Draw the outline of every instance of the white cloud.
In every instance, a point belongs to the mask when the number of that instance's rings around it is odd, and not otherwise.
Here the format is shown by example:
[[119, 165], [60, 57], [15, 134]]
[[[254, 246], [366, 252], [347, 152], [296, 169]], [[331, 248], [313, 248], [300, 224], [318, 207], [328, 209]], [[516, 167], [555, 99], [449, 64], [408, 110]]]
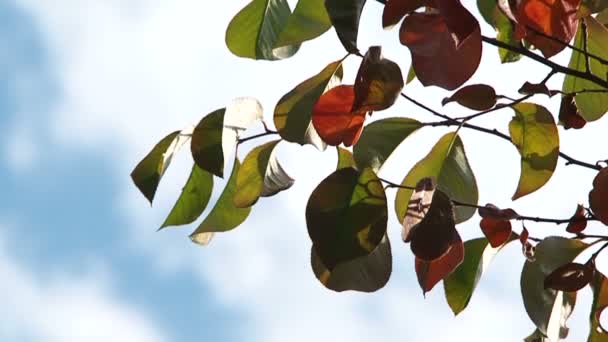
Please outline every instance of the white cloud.
[[10, 243], [0, 238], [0, 273], [2, 277], [0, 284], [0, 318], [0, 339], [7, 341], [27, 340], [48, 341], [126, 341], [157, 342], [166, 341], [164, 335], [142, 312], [124, 303], [124, 299], [117, 297], [107, 285], [107, 275], [92, 274], [88, 275], [56, 274], [50, 277], [44, 276], [22, 264], [7, 248]]
[[[133, 240], [168, 275], [177, 268], [195, 271], [225, 305], [248, 312], [248, 323], [233, 322], [250, 341], [325, 340], [351, 341], [384, 339], [435, 340], [460, 339], [504, 341], [517, 340], [532, 330], [523, 310], [518, 290], [520, 263], [513, 267], [512, 260], [522, 260], [515, 250], [499, 256], [466, 313], [454, 320], [442, 299], [441, 285], [423, 301], [415, 282], [410, 252], [399, 243], [398, 228], [392, 216], [390, 229], [395, 251], [394, 276], [386, 289], [372, 295], [331, 293], [320, 286], [310, 272], [308, 258], [310, 244], [304, 225], [304, 208], [309, 192], [335, 164], [331, 151], [322, 155], [310, 149], [283, 148], [282, 161], [297, 183], [287, 192], [257, 204], [250, 219], [236, 231], [217, 236], [205, 250], [188, 243], [184, 229], [153, 233], [187, 175], [186, 156], [175, 162], [161, 187], [155, 210], [151, 210], [127, 179], [131, 167], [162, 134], [185, 126], [237, 96], [256, 96], [263, 102], [269, 122], [274, 103], [287, 90], [343, 54], [332, 31], [319, 42], [306, 45], [292, 60], [270, 63], [238, 59], [229, 54], [223, 43], [223, 31], [231, 17], [248, 1], [210, 3], [198, 1], [62, 1], [45, 2], [22, 0], [22, 4], [37, 20], [44, 33], [61, 88], [59, 106], [52, 111], [54, 133], [59, 142], [97, 149], [116, 158], [117, 174], [124, 177], [124, 186], [117, 200], [131, 219]], [[561, 167], [548, 186], [534, 195], [511, 204], [509, 199], [517, 183], [519, 158], [513, 145], [472, 131], [461, 132], [481, 190], [481, 201], [512, 206], [521, 212], [562, 217], [572, 213], [576, 201], [584, 201], [592, 173], [581, 169]], [[490, 50], [473, 82], [496, 84], [498, 92], [512, 96], [523, 80], [541, 80], [546, 70], [530, 62], [498, 67], [494, 49]], [[415, 161], [422, 157], [445, 130], [436, 129], [411, 137], [393, 158], [383, 176], [399, 181]], [[371, 1], [366, 8], [360, 45], [390, 41], [384, 54], [408, 66], [408, 50], [395, 43], [396, 31], [382, 32], [379, 23], [379, 6]], [[580, 146], [604, 146], [595, 140], [606, 127], [605, 121], [581, 133], [569, 132], [561, 134], [565, 149], [588, 161], [598, 158], [597, 150]], [[412, 85], [405, 91], [437, 108], [446, 91]], [[413, 105], [400, 102], [389, 114], [415, 117], [427, 122], [434, 119]], [[502, 110], [479, 120], [480, 124], [505, 130], [511, 114]], [[463, 236], [480, 236], [475, 221], [461, 226]], [[546, 235], [555, 227], [534, 225], [533, 234]], [[442, 109], [454, 116], [465, 113], [453, 104]], [[347, 67], [350, 80], [357, 69], [355, 59]], [[204, 295], [193, 294], [195, 299], [204, 302]], [[580, 337], [585, 325], [577, 323]], [[551, 84], [559, 88], [558, 77]], [[373, 118], [388, 115], [378, 112]]]

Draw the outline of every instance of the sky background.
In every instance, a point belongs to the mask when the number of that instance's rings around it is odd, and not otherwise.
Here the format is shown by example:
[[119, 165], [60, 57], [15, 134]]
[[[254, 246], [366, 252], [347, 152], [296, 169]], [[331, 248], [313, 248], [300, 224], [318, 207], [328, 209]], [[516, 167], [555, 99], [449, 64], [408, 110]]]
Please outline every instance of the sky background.
[[[310, 192], [335, 166], [335, 152], [283, 143], [279, 146], [279, 160], [296, 182], [290, 190], [258, 202], [248, 219], [234, 231], [216, 236], [208, 247], [194, 246], [187, 237], [196, 225], [155, 232], [174, 203], [189, 172], [191, 158], [186, 151], [178, 156], [160, 185], [153, 209], [132, 184], [128, 173], [164, 134], [198, 122], [202, 116], [225, 105], [236, 96], [254, 96], [264, 105], [266, 122], [272, 122], [273, 107], [282, 95], [345, 54], [333, 30], [304, 46], [294, 57], [280, 62], [251, 61], [232, 56], [224, 44], [224, 31], [229, 21], [248, 1], [203, 2], [191, 0], [0, 0], [0, 169], [0, 336], [1, 341], [366, 341], [519, 340], [533, 331], [519, 294], [519, 274], [524, 261], [516, 243], [501, 251], [482, 280], [466, 311], [454, 318], [444, 299], [441, 284], [424, 298], [414, 276], [412, 252], [400, 242], [400, 226], [389, 207], [389, 233], [393, 246], [393, 276], [385, 288], [373, 294], [329, 292], [315, 278], [309, 264], [310, 241], [305, 227], [304, 208]], [[594, 172], [573, 166], [565, 167], [562, 160], [548, 186], [511, 204], [519, 173], [519, 156], [513, 146], [499, 139], [466, 130], [461, 135], [480, 189], [480, 202], [512, 207], [522, 214], [568, 218], [578, 202], [586, 202]], [[549, 70], [529, 61], [500, 66], [495, 48], [484, 46], [484, 60], [470, 83], [491, 83], [499, 93], [513, 96], [524, 81], [539, 82]], [[384, 56], [399, 62], [405, 74], [409, 65], [409, 51], [398, 43], [396, 30], [382, 31], [380, 23], [382, 5], [369, 0], [362, 19], [359, 45], [362, 51], [372, 44], [384, 44]], [[580, 131], [560, 131], [562, 151], [589, 162], [606, 158], [608, 124], [604, 118]], [[428, 128], [411, 137], [395, 153], [380, 176], [398, 182], [448, 129]], [[453, 103], [442, 109], [439, 101], [449, 93], [437, 88], [424, 88], [416, 81], [403, 90], [421, 101], [456, 117], [468, 113]], [[570, 341], [581, 341], [587, 334], [590, 290], [583, 290], [570, 322]], [[400, 100], [396, 106], [373, 117], [406, 116], [429, 122], [433, 117]], [[477, 123], [505, 131], [513, 113], [506, 109], [480, 119]], [[476, 217], [458, 227], [463, 238], [481, 237]], [[561, 231], [553, 225], [528, 224], [533, 236], [546, 236]], [[351, 84], [357, 69], [357, 58], [347, 60], [345, 82]], [[536, 99], [556, 113], [558, 100]], [[561, 89], [562, 77], [554, 77], [549, 85]], [[567, 64], [568, 55], [560, 54], [554, 60]], [[482, 21], [484, 34], [493, 35], [492, 29]], [[222, 187], [216, 182], [214, 199]], [[476, 9], [466, 0], [466, 5], [477, 15]], [[388, 192], [390, 206], [395, 192]]]

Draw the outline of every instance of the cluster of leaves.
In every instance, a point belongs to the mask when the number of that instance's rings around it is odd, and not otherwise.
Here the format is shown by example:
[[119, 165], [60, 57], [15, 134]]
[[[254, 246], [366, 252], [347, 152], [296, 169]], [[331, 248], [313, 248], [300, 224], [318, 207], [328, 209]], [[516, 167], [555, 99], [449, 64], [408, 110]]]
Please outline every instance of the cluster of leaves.
[[[208, 245], [214, 233], [232, 230], [246, 219], [257, 200], [290, 188], [294, 181], [282, 168], [274, 151], [279, 143], [311, 144], [323, 152], [328, 145], [337, 147], [338, 167], [313, 190], [306, 207], [306, 222], [311, 242], [311, 265], [316, 278], [328, 289], [373, 292], [385, 286], [392, 272], [391, 246], [387, 233], [388, 216], [386, 188], [397, 188], [394, 205], [404, 243], [409, 243], [415, 258], [415, 269], [422, 291], [426, 293], [442, 280], [448, 304], [456, 315], [466, 308], [481, 277], [493, 257], [508, 244], [519, 240], [525, 262], [521, 276], [522, 296], [527, 313], [537, 328], [528, 341], [557, 340], [567, 335], [566, 321], [574, 306], [577, 291], [589, 284], [594, 292], [589, 341], [607, 340], [608, 334], [599, 323], [599, 315], [608, 304], [608, 280], [595, 268], [595, 258], [608, 244], [608, 236], [584, 235], [589, 220], [608, 225], [608, 168], [579, 161], [561, 152], [557, 120], [566, 129], [579, 129], [603, 116], [608, 110], [608, 1], [598, 0], [477, 0], [478, 10], [486, 22], [496, 29], [496, 38], [482, 36], [479, 22], [459, 0], [377, 0], [384, 5], [382, 24], [387, 29], [400, 23], [399, 41], [410, 50], [412, 63], [407, 82], [416, 77], [422, 84], [456, 91], [442, 101], [443, 105], [454, 102], [477, 113], [456, 119], [433, 110], [402, 92], [405, 82], [399, 65], [383, 56], [381, 46], [372, 46], [362, 55], [357, 45], [360, 17], [366, 0], [299, 0], [293, 13], [286, 0], [254, 0], [233, 17], [226, 31], [226, 43], [231, 52], [243, 58], [277, 60], [294, 56], [302, 43], [317, 37], [333, 27], [348, 54], [297, 85], [279, 100], [274, 111], [274, 131], [263, 120], [263, 109], [256, 99], [242, 97], [202, 118], [196, 126], [171, 133], [161, 140], [131, 173], [134, 183], [151, 203], [159, 183], [174, 154], [188, 142], [194, 162], [189, 179], [161, 228], [195, 222], [209, 204], [215, 176], [222, 178], [227, 165], [232, 168], [224, 189], [209, 213], [189, 237], [197, 244]], [[534, 218], [488, 204], [480, 207], [475, 176], [467, 159], [464, 143], [458, 135], [460, 128], [476, 130], [510, 141], [521, 156], [520, 178], [511, 200], [529, 195], [544, 186], [552, 176], [560, 157], [571, 163], [598, 171], [590, 190], [588, 206], [579, 205], [571, 219]], [[484, 42], [496, 46], [502, 63], [513, 63], [525, 56], [551, 67], [551, 72], [539, 83], [526, 83], [520, 86], [518, 100], [499, 95], [489, 84], [465, 84], [476, 71], [481, 60]], [[398, 184], [382, 179], [377, 175], [396, 147], [420, 128], [452, 125], [459, 128], [444, 135]], [[401, 96], [441, 120], [422, 122], [409, 118], [393, 117], [364, 124], [371, 113], [389, 109]], [[537, 221], [564, 224], [572, 237], [552, 236], [541, 240], [531, 237], [525, 226], [519, 233], [513, 231], [511, 221]], [[507, 107], [513, 111], [508, 134], [469, 123], [475, 118]], [[456, 226], [472, 218], [476, 211], [481, 218], [480, 229], [483, 237], [463, 242]], [[362, 59], [353, 83], [343, 85], [343, 61], [351, 55]], [[527, 101], [535, 95], [562, 98], [558, 118], [543, 106]], [[279, 138], [254, 147], [240, 162], [236, 150], [242, 142], [278, 134]], [[566, 48], [573, 51], [568, 67], [559, 65], [548, 59]], [[546, 82], [556, 73], [566, 74], [562, 90], [548, 89]], [[574, 262], [575, 257], [597, 243], [604, 244], [583, 264]], [[243, 138], [243, 133], [259, 120], [265, 132]]]

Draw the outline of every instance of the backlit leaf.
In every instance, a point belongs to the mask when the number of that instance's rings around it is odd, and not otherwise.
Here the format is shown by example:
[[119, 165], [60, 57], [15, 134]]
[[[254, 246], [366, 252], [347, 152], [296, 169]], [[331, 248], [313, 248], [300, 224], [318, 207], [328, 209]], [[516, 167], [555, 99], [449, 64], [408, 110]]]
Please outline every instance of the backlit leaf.
[[546, 95], [550, 97], [554, 95], [554, 93], [549, 90], [546, 84], [542, 83], [540, 83], [534, 84], [527, 81], [526, 81], [518, 91], [518, 93], [525, 95], [532, 94], [542, 94]]
[[311, 120], [313, 108], [323, 93], [327, 90], [340, 82], [343, 74], [342, 65], [342, 60], [329, 64], [318, 74], [301, 83], [280, 99], [276, 106], [274, 116], [274, 123], [281, 137], [287, 141], [298, 143], [302, 145], [309, 143], [315, 146], [320, 150], [324, 150], [326, 146], [318, 135], [313, 126]]
[[235, 158], [232, 172], [223, 191], [209, 214], [190, 236], [193, 242], [205, 244], [211, 236], [207, 233], [218, 232], [223, 232], [231, 230], [235, 228], [243, 222], [248, 216], [252, 207], [242, 208], [237, 208], [232, 201], [236, 191], [237, 176], [240, 168], [240, 162]]
[[586, 124], [586, 120], [581, 116], [575, 103], [573, 95], [567, 95], [562, 97], [561, 102], [559, 116], [559, 120], [560, 122], [566, 130], [571, 128], [578, 129], [583, 128]]
[[415, 268], [419, 284], [422, 289], [424, 294], [429, 291], [440, 281], [446, 279], [464, 260], [465, 253], [462, 241], [456, 230], [452, 231], [453, 236], [452, 243], [448, 251], [443, 256], [438, 259], [430, 261], [426, 261], [417, 257], [415, 261]]
[[325, 5], [331, 21], [342, 44], [349, 53], [354, 53], [358, 52], [357, 41], [360, 17], [366, 0], [351, 0], [347, 1], [341, 0], [325, 0]]
[[605, 342], [608, 338], [608, 331], [601, 325], [600, 320], [601, 315], [608, 305], [608, 280], [600, 271], [596, 271], [590, 284], [593, 291], [593, 301], [589, 316], [590, 322], [590, 332], [587, 342]]
[[593, 183], [593, 188], [589, 194], [589, 199], [590, 207], [594, 214], [600, 221], [606, 225], [608, 225], [608, 168], [604, 168], [595, 176]]
[[578, 204], [576, 210], [574, 214], [571, 218], [571, 222], [568, 225], [566, 231], [572, 233], [580, 233], [585, 229], [587, 225], [587, 221], [585, 217], [586, 211], [582, 205]]
[[331, 271], [339, 264], [371, 253], [381, 241], [386, 231], [387, 215], [386, 198], [382, 184], [373, 171], [369, 168], [359, 171], [352, 168], [344, 168], [334, 172], [322, 181], [312, 193], [309, 199], [306, 210], [306, 219], [309, 235], [312, 239], [315, 250], [325, 266]]
[[[504, 244], [496, 248], [491, 247], [486, 238], [479, 238], [464, 242], [464, 260], [448, 277], [444, 279], [444, 289], [447, 302], [455, 315], [457, 315], [464, 310], [467, 306], [482, 275], [488, 268], [490, 263], [496, 255], [506, 244]], [[513, 240], [516, 235], [511, 235], [509, 241]]]
[[338, 292], [350, 290], [364, 292], [373, 292], [383, 287], [389, 280], [392, 270], [392, 258], [390, 242], [386, 234], [376, 248], [368, 255], [359, 257], [339, 264], [330, 272], [324, 265], [322, 261], [316, 253], [314, 246], [311, 249], [311, 263], [313, 271], [318, 280], [327, 288]]
[[474, 84], [463, 87], [450, 96], [442, 100], [442, 105], [445, 105], [450, 102], [454, 101], [467, 108], [480, 111], [486, 110], [491, 108], [497, 103], [496, 92], [492, 87], [484, 84]]
[[353, 155], [350, 151], [346, 149], [341, 147], [337, 147], [338, 157], [337, 170], [344, 168], [352, 167], [354, 168], [356, 167], [355, 162]]
[[597, 13], [602, 11], [606, 9], [608, 9], [608, 1], [604, 0], [582, 0], [582, 5], [586, 7], [588, 9], [590, 13]]
[[403, 76], [399, 67], [395, 62], [382, 57], [380, 46], [372, 46], [365, 55], [359, 68], [354, 86], [355, 94], [355, 100], [353, 106], [353, 112], [362, 109], [369, 111], [380, 111], [388, 108], [394, 104], [404, 86]]
[[545, 278], [544, 283], [545, 289], [552, 289], [560, 291], [574, 292], [579, 290], [588, 284], [592, 279], [594, 268], [590, 264], [568, 263], [559, 267], [552, 272]]
[[274, 45], [274, 48], [289, 45], [295, 45], [318, 37], [331, 28], [331, 22], [324, 5], [324, 0], [299, 0], [293, 12], [288, 18]]
[[213, 175], [194, 164], [190, 176], [173, 208], [164, 222], [161, 226], [161, 228], [169, 226], [189, 224], [195, 221], [202, 213], [206, 207], [212, 194], [213, 184]]
[[244, 160], [237, 175], [236, 189], [233, 201], [235, 206], [239, 208], [249, 207], [256, 203], [259, 197], [266, 197], [271, 196], [292, 186], [294, 181], [283, 169], [276, 158], [275, 147], [280, 140], [275, 140], [259, 146], [250, 151]]
[[[428, 154], [411, 169], [400, 185], [413, 187], [424, 177], [434, 177], [438, 188], [452, 199], [464, 203], [477, 204], [478, 198], [478, 191], [476, 181], [467, 159], [462, 141], [455, 133], [448, 133], [439, 140]], [[398, 221], [402, 223], [412, 194], [412, 190], [401, 188], [397, 192], [395, 200], [395, 209]], [[456, 223], [461, 223], [472, 217], [475, 212], [474, 208], [460, 206], [455, 208], [455, 215]]]
[[520, 216], [513, 209], [509, 208], [505, 209], [501, 209], [490, 203], [489, 203], [484, 206], [478, 209], [479, 216], [483, 218], [489, 218], [497, 220], [510, 220], [518, 218]]
[[[486, 22], [492, 26], [497, 32], [496, 39], [513, 46], [518, 46], [522, 44], [515, 36], [515, 23], [509, 19], [509, 17], [501, 10], [497, 0], [477, 0], [477, 5], [480, 13]], [[498, 49], [501, 62], [505, 63], [518, 61], [521, 57], [521, 55], [510, 50], [500, 48]]]
[[502, 245], [508, 240], [511, 235], [512, 229], [510, 221], [506, 220], [501, 220], [490, 218], [483, 218], [480, 222], [480, 226], [482, 231], [488, 240], [490, 244], [494, 249]]
[[235, 55], [241, 57], [254, 59], [275, 60], [287, 58], [295, 54], [299, 50], [299, 45], [291, 45], [279, 47], [275, 47], [279, 36], [286, 26], [291, 13], [287, 0], [253, 0], [234, 17], [229, 24], [225, 36], [226, 44], [230, 51]]
[[405, 15], [431, 3], [433, 0], [387, 0], [383, 10], [382, 23], [383, 27], [387, 28], [397, 24]]
[[410, 242], [412, 238], [412, 234], [415, 227], [419, 224], [429, 211], [434, 195], [436, 188], [435, 184], [432, 178], [422, 178], [416, 185], [408, 204], [407, 211], [402, 224], [402, 240], [405, 242]]
[[353, 152], [355, 160], [360, 168], [371, 167], [376, 171], [380, 170], [386, 161], [396, 148], [409, 136], [423, 125], [417, 120], [406, 118], [400, 118], [394, 117], [375, 121], [364, 127], [358, 142], [353, 148]]
[[510, 134], [512, 141], [517, 148], [521, 156], [521, 172], [518, 186], [516, 191], [512, 198], [514, 200], [531, 193], [537, 190], [549, 181], [556, 167], [559, 154], [559, 137], [557, 127], [551, 114], [545, 107], [531, 103], [520, 103], [513, 106], [515, 114], [509, 125]]
[[[576, 94], [575, 99], [576, 106], [581, 116], [588, 122], [597, 120], [603, 116], [608, 110], [608, 93], [585, 92]], [[588, 52], [604, 59], [608, 59], [608, 29], [605, 27], [593, 17], [588, 17], [583, 19], [587, 26], [587, 50]], [[599, 90], [603, 89], [601, 86], [587, 80], [568, 75], [564, 77], [563, 92], [568, 93], [579, 92], [583, 90]], [[593, 58], [589, 58], [589, 65], [591, 73], [605, 80], [608, 72], [608, 65], [604, 65], [600, 62]], [[568, 67], [582, 72], [586, 72], [586, 64], [584, 54], [575, 51], [574, 50]], [[575, 39], [574, 46], [580, 49], [584, 49], [583, 42], [583, 31], [580, 27]]]
[[363, 110], [352, 112], [355, 96], [354, 87], [350, 85], [340, 85], [330, 90], [321, 96], [313, 108], [312, 119], [313, 126], [323, 141], [329, 145], [336, 146], [342, 143], [346, 146], [351, 146], [357, 142], [361, 133], [367, 112]]
[[567, 333], [565, 322], [571, 313], [576, 300], [575, 293], [568, 293], [544, 288], [544, 279], [553, 271], [563, 264], [570, 262], [589, 246], [583, 242], [578, 240], [552, 236], [541, 241], [536, 247], [535, 261], [526, 261], [521, 274], [521, 288], [525, 309], [532, 321], [536, 325], [540, 332], [548, 336], [550, 340], [557, 341]]

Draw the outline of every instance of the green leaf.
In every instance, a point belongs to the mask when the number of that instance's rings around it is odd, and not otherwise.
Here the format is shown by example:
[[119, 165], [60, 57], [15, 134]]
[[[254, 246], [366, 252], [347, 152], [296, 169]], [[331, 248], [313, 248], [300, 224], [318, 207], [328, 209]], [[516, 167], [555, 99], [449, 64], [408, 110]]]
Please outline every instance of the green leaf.
[[520, 103], [513, 106], [515, 114], [509, 125], [509, 129], [512, 142], [517, 148], [521, 156], [521, 173], [518, 186], [516, 191], [512, 198], [514, 200], [531, 193], [537, 190], [547, 183], [556, 168], [559, 155], [559, 137], [557, 128], [553, 116], [545, 107], [531, 103]]
[[[608, 110], [608, 93], [591, 93], [580, 93], [575, 96], [575, 102], [581, 116], [588, 122], [597, 120], [603, 116]], [[587, 26], [587, 51], [592, 54], [604, 59], [608, 59], [608, 29], [605, 27], [593, 17], [588, 17], [583, 19]], [[577, 92], [583, 90], [600, 90], [604, 88], [590, 81], [568, 75], [564, 77], [563, 92], [570, 93]], [[593, 58], [589, 58], [589, 65], [591, 73], [605, 80], [608, 73], [608, 65], [604, 65], [600, 62]], [[575, 51], [574, 50], [568, 67], [582, 72], [586, 72], [586, 64], [584, 54]], [[582, 20], [574, 42], [574, 46], [580, 49], [584, 49], [583, 42], [583, 31], [581, 27]]]
[[596, 270], [592, 281], [590, 284], [593, 291], [593, 301], [589, 316], [590, 322], [590, 331], [588, 339], [588, 342], [605, 342], [608, 338], [608, 333], [600, 323], [600, 317], [603, 310], [605, 310], [608, 305], [608, 279], [600, 272]]
[[608, 1], [604, 0], [582, 0], [582, 6], [585, 6], [590, 12], [591, 13], [597, 13], [602, 11], [608, 9]]
[[386, 198], [383, 186], [373, 171], [369, 167], [359, 172], [353, 168], [344, 168], [334, 172], [322, 181], [313, 192], [309, 199], [306, 210], [306, 219], [309, 235], [320, 258], [328, 270], [332, 271], [337, 265], [371, 253], [380, 242], [386, 232], [387, 216]]
[[316, 38], [331, 28], [332, 25], [324, 5], [324, 0], [299, 0], [292, 14], [288, 17], [287, 21], [274, 46], [274, 48], [289, 45], [294, 45]]
[[[513, 46], [520, 46], [520, 41], [515, 38], [514, 29], [515, 31], [515, 25], [502, 11], [498, 5], [498, 0], [477, 0], [477, 3], [480, 13], [486, 22], [492, 26], [497, 32], [497, 40]], [[498, 48], [501, 63], [515, 62], [521, 59], [521, 55], [510, 50]]]
[[141, 160], [131, 173], [131, 177], [135, 185], [148, 200], [152, 204], [159, 182], [170, 163], [172, 157], [183, 143], [180, 143], [177, 138], [181, 131], [175, 131], [165, 137], [153, 147], [153, 149]]
[[[478, 198], [478, 190], [474, 174], [469, 165], [461, 139], [456, 133], [448, 133], [439, 140], [426, 157], [419, 161], [409, 172], [401, 184], [405, 186], [413, 187], [424, 177], [435, 177], [437, 188], [446, 194], [453, 200], [471, 204], [477, 204]], [[397, 192], [395, 202], [395, 209], [398, 221], [403, 222], [412, 193], [411, 189], [400, 188]], [[475, 212], [474, 208], [458, 206], [455, 210], [456, 223], [461, 223], [472, 217]]]
[[406, 80], [406, 84], [408, 84], [412, 82], [416, 77], [415, 71], [412, 65], [411, 65], [408, 72]]
[[342, 63], [343, 60], [339, 60], [328, 65], [318, 74], [301, 83], [280, 99], [275, 109], [274, 118], [274, 122], [277, 129], [282, 138], [287, 141], [298, 143], [302, 145], [309, 143], [321, 150], [325, 149], [326, 145], [317, 134], [311, 122], [312, 109], [322, 94], [340, 82], [343, 74]]
[[419, 121], [408, 118], [400, 118], [396, 117], [379, 120], [365, 126], [357, 144], [353, 148], [354, 159], [360, 168], [369, 167], [373, 168], [377, 173], [392, 153], [404, 140], [418, 129], [423, 126]]
[[325, 5], [331, 21], [342, 44], [349, 53], [356, 53], [359, 51], [357, 47], [357, 38], [358, 34], [360, 17], [366, 0], [352, 0], [348, 1], [340, 0], [325, 0]]
[[233, 54], [240, 57], [255, 59], [276, 60], [287, 58], [295, 54], [299, 50], [299, 45], [291, 45], [275, 48], [276, 43], [279, 36], [284, 29], [291, 14], [288, 2], [285, 0], [253, 0], [232, 19], [226, 31], [226, 45]]
[[193, 242], [200, 243], [208, 237], [210, 232], [223, 232], [231, 230], [235, 228], [243, 222], [248, 216], [252, 207], [242, 208], [237, 208], [233, 202], [233, 198], [236, 191], [237, 176], [240, 168], [240, 163], [237, 158], [235, 160], [232, 172], [222, 193], [218, 199], [214, 207], [206, 218], [190, 236]]
[[541, 333], [547, 336], [552, 341], [558, 341], [567, 331], [565, 324], [566, 319], [570, 316], [576, 300], [575, 293], [568, 293], [544, 288], [544, 279], [552, 272], [560, 266], [571, 262], [583, 251], [587, 248], [588, 244], [578, 240], [555, 236], [544, 238], [536, 247], [535, 261], [526, 261], [521, 274], [521, 288], [524, 305], [529, 317]]
[[292, 186], [294, 181], [286, 173], [276, 159], [275, 148], [277, 144], [280, 140], [275, 140], [259, 146], [251, 150], [245, 158], [237, 176], [236, 189], [235, 195], [233, 201], [236, 207], [241, 208], [249, 207], [256, 203], [259, 197], [267, 197], [275, 194]]
[[512, 241], [516, 236], [512, 234], [510, 239], [504, 244], [496, 248], [491, 247], [486, 238], [478, 238], [464, 242], [465, 254], [464, 260], [460, 266], [449, 275], [443, 282], [445, 294], [448, 304], [456, 316], [466, 308], [481, 277], [495, 256], [508, 242]]
[[234, 152], [237, 144], [237, 140], [240, 134], [246, 130], [252, 123], [262, 119], [263, 111], [261, 104], [256, 99], [247, 97], [234, 99], [226, 108], [219, 109], [205, 116], [194, 129], [192, 133], [191, 151], [195, 163], [201, 168], [219, 177], [223, 177], [224, 166], [225, 160], [229, 160]]
[[339, 292], [350, 290], [364, 292], [373, 292], [383, 287], [389, 280], [392, 270], [392, 258], [390, 242], [386, 234], [376, 248], [368, 255], [359, 257], [339, 264], [331, 271], [326, 268], [316, 252], [314, 246], [311, 249], [311, 265], [316, 277], [323, 285], [329, 289]]
[[189, 224], [195, 221], [205, 209], [211, 196], [213, 187], [213, 175], [194, 164], [189, 178], [173, 208], [163, 224], [161, 225], [160, 229], [169, 226]]
[[337, 146], [338, 158], [337, 170], [344, 168], [355, 167], [355, 162], [352, 153], [348, 150], [344, 148]]

